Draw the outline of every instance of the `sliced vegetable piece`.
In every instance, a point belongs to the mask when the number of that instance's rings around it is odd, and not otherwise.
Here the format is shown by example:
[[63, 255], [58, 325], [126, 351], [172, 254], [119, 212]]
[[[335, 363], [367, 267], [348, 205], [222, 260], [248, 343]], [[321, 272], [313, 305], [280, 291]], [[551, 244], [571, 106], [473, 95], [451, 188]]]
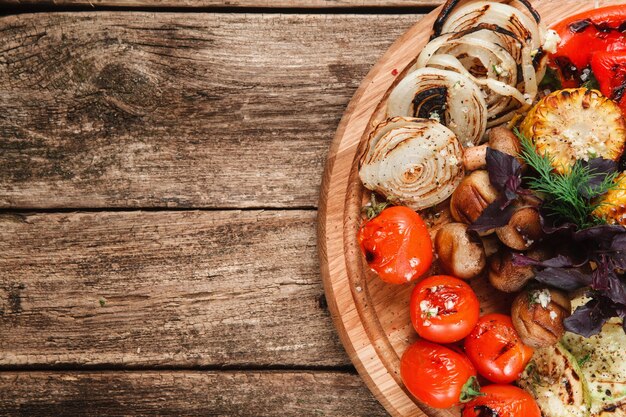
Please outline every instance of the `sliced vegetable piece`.
[[394, 89], [389, 96], [387, 111], [389, 117], [407, 117], [434, 118], [453, 131], [462, 143], [471, 145], [480, 143], [486, 130], [487, 122], [487, 107], [482, 92], [478, 86], [464, 75], [455, 72], [433, 68], [422, 68], [408, 74]]
[[[613, 318], [603, 326], [601, 333], [587, 338], [582, 336], [567, 332], [562, 340], [563, 345], [570, 351], [580, 365], [583, 374], [588, 384], [591, 401], [591, 416], [614, 417], [621, 417], [626, 416], [626, 335], [623, 330], [621, 319]], [[587, 297], [581, 296], [572, 300], [572, 307], [575, 308], [587, 301]]]
[[598, 207], [593, 211], [593, 215], [604, 220], [610, 224], [618, 224], [626, 226], [626, 172], [622, 172], [616, 180], [618, 187], [607, 192], [598, 203]]
[[[566, 18], [553, 27], [561, 39], [556, 52], [553, 56], [553, 60], [560, 61], [560, 66], [575, 66], [574, 71], [581, 70], [589, 64], [592, 55], [598, 51], [607, 51], [612, 52], [626, 50], [626, 36], [623, 32], [626, 27], [626, 7], [622, 5], [616, 5], [592, 10], [588, 10]], [[572, 72], [571, 67], [564, 72]]]
[[575, 358], [561, 343], [552, 346], [536, 350], [531, 361], [517, 383], [534, 397], [545, 417], [586, 417], [590, 415], [591, 403], [587, 382]]
[[626, 51], [621, 52], [609, 51], [598, 51], [592, 55], [591, 62], [591, 68], [595, 77], [599, 84], [601, 92], [605, 95], [618, 103], [624, 114], [626, 114]]
[[528, 41], [533, 49], [538, 49], [542, 46], [544, 29], [534, 20], [517, 8], [505, 4], [487, 1], [476, 1], [461, 5], [446, 16], [445, 21], [439, 25], [435, 25], [435, 34], [457, 32], [468, 29], [482, 23], [493, 24], [497, 25], [506, 29], [518, 36], [521, 40]]
[[415, 210], [419, 210], [433, 206], [447, 199], [460, 183], [464, 175], [462, 146], [453, 132], [434, 120], [410, 118], [393, 118], [379, 124], [372, 133], [359, 171], [360, 178], [366, 188], [381, 194], [394, 204], [405, 205]]
[[626, 125], [618, 106], [598, 91], [579, 88], [560, 90], [552, 93], [542, 99], [530, 111], [521, 125], [521, 133], [531, 139], [540, 155], [549, 155], [556, 172], [566, 173], [577, 159], [587, 160], [597, 157], [618, 161], [623, 151], [626, 140]]

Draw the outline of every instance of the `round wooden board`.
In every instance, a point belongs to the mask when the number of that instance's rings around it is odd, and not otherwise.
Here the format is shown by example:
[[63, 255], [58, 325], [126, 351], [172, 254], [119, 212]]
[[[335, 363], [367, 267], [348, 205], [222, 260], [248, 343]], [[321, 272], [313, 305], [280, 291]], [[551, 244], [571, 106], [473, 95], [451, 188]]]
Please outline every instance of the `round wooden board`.
[[[360, 210], [366, 195], [358, 177], [358, 160], [365, 141], [373, 125], [383, 117], [382, 112], [386, 97], [393, 83], [401, 78], [430, 36], [432, 25], [439, 12], [439, 8], [420, 20], [394, 43], [364, 79], [349, 105], [340, 124], [330, 149], [321, 189], [318, 229], [318, 241], [322, 275], [329, 307], [343, 344], [355, 366], [369, 388], [393, 417], [459, 417], [459, 410], [436, 410], [417, 403], [406, 390], [399, 375], [399, 359], [404, 351], [417, 337], [410, 323], [408, 306], [412, 285], [396, 286], [383, 283], [370, 272], [361, 255], [356, 239], [356, 233], [360, 224]], [[536, 0], [532, 2], [548, 26], [569, 15], [603, 5], [624, 3], [624, 1], [564, 0]], [[484, 279], [477, 278], [470, 283], [478, 294], [483, 312], [501, 311], [509, 312], [511, 298], [492, 289]]]

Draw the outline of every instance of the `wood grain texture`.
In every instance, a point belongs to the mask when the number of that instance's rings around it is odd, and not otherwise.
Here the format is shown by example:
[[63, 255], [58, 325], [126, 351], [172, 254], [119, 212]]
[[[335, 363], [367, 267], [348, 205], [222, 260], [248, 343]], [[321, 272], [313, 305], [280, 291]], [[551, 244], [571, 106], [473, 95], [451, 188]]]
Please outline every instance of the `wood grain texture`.
[[315, 251], [315, 211], [120, 212], [14, 215], [0, 215], [0, 366], [128, 366], [345, 366], [350, 364], [338, 339], [325, 303]]
[[[361, 208], [368, 196], [358, 177], [358, 159], [373, 126], [384, 119], [385, 100], [396, 79], [391, 73], [394, 68], [400, 71], [400, 78], [429, 39], [437, 11], [433, 11], [395, 42], [363, 81], [346, 111], [330, 150], [321, 193], [319, 227], [318, 231], [321, 266], [329, 306], [344, 346], [366, 383], [393, 417], [459, 417], [459, 409], [430, 409], [412, 397], [402, 382], [399, 371], [400, 357], [417, 336], [411, 326], [408, 308], [411, 286], [396, 286], [384, 284], [370, 272], [359, 249], [356, 235], [360, 224]], [[537, 0], [533, 2], [548, 25], [568, 15], [594, 7], [594, 2]], [[510, 299], [494, 289], [484, 279], [472, 280], [484, 313], [510, 311]], [[431, 225], [431, 234], [436, 231], [436, 223], [444, 221], [446, 213], [444, 209], [439, 216], [424, 216]], [[613, 4], [626, 2], [614, 0]]]
[[188, 8], [221, 7], [281, 8], [335, 8], [390, 7], [434, 7], [442, 4], [445, 0], [0, 0], [0, 5], [12, 6], [25, 5], [67, 6], [83, 6], [94, 7], [103, 6], [126, 7], [184, 7]]
[[276, 417], [325, 416], [342, 417], [382, 417], [386, 415], [385, 411], [364, 386], [357, 375], [328, 372], [163, 372], [108, 372], [50, 373], [44, 372], [0, 373], [0, 415], [5, 416], [164, 416], [253, 416]]
[[309, 207], [317, 205], [319, 185], [328, 146], [344, 109], [363, 76], [392, 41], [420, 17], [416, 15], [299, 15], [151, 13], [102, 12], [19, 15], [0, 18], [0, 171], [0, 207], [40, 208], [73, 207]]

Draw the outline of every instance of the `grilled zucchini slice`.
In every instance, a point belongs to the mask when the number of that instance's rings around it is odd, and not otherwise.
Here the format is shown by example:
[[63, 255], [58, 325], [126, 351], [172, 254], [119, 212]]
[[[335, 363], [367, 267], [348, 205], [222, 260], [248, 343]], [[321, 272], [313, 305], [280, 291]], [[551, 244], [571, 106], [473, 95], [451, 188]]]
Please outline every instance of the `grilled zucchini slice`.
[[590, 413], [590, 396], [586, 381], [574, 356], [560, 344], [535, 350], [532, 360], [518, 381], [518, 385], [533, 395], [544, 417], [588, 417]]
[[626, 417], [626, 335], [622, 328], [621, 319], [612, 319], [604, 325], [601, 333], [587, 338], [567, 332], [561, 341], [580, 362], [583, 375], [587, 381], [591, 398], [591, 417]]
[[626, 226], [626, 172], [623, 172], [616, 180], [618, 187], [610, 191], [604, 196], [600, 202], [600, 206], [592, 213], [597, 217], [605, 219], [609, 224], [618, 224]]
[[591, 158], [600, 157], [617, 161], [621, 156], [626, 140], [626, 126], [620, 110], [616, 103], [605, 97], [599, 91], [583, 88], [558, 90], [541, 99], [529, 112], [521, 125], [521, 131], [526, 137], [531, 138], [540, 154], [547, 154], [552, 158], [554, 167], [557, 172], [566, 173], [577, 159], [587, 160]]

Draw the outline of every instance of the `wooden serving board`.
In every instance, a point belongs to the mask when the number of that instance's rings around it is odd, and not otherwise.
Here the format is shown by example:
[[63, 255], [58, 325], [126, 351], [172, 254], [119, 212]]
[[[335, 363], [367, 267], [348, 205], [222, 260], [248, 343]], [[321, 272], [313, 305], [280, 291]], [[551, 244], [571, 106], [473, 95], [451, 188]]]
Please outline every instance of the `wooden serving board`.
[[[355, 366], [369, 388], [393, 417], [414, 417], [418, 416], [445, 417], [460, 416], [457, 409], [441, 410], [433, 409], [418, 403], [406, 390], [400, 378], [399, 366], [401, 354], [417, 337], [411, 325], [408, 306], [413, 285], [396, 286], [382, 282], [368, 268], [360, 252], [356, 238], [361, 219], [360, 210], [369, 193], [362, 186], [358, 177], [358, 161], [369, 133], [374, 125], [383, 118], [384, 105], [391, 88], [402, 77], [431, 35], [432, 25], [439, 12], [440, 7], [420, 20], [393, 44], [365, 78], [347, 108], [330, 149], [321, 191], [318, 225], [318, 241], [322, 275], [329, 307], [343, 344]], [[565, 0], [534, 0], [533, 4], [548, 26], [569, 15], [599, 6], [624, 3], [623, 1]], [[482, 313], [497, 311], [509, 313], [511, 297], [492, 288], [484, 278], [476, 278], [470, 282], [480, 298]], [[440, 218], [429, 218], [434, 235], [437, 223], [445, 222], [446, 209]]]

